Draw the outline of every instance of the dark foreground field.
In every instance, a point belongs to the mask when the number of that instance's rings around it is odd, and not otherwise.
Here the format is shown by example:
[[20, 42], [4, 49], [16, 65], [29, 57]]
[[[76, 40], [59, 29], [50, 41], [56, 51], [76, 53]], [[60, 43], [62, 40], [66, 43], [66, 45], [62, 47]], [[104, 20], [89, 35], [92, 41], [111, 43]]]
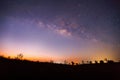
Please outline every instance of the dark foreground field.
[[38, 80], [47, 80], [45, 79], [52, 80], [50, 79], [59, 80], [120, 80], [120, 63], [116, 63], [96, 64], [92, 64], [76, 65], [66, 65], [60, 64], [46, 63], [42, 63], [29, 61], [23, 60], [18, 60], [12, 59], [0, 58], [0, 80], [2, 80], [6, 79], [11, 80], [15, 79], [18, 80], [18, 79], [25, 80], [23, 79], [31, 80], [29, 79]]

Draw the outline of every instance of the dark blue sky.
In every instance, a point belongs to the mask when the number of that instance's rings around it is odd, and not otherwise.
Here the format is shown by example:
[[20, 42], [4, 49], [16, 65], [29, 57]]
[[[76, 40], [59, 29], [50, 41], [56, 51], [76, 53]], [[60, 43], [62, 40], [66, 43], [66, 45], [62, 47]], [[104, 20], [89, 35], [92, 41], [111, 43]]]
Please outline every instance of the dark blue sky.
[[95, 59], [102, 59], [106, 57], [106, 58], [118, 60], [120, 55], [119, 56], [120, 50], [120, 36], [119, 38], [120, 30], [120, 1], [118, 0], [1, 0], [0, 3], [0, 51], [5, 54], [8, 55], [14, 56], [18, 53], [20, 52], [24, 53], [25, 57], [34, 57], [39, 56], [39, 57], [52, 59], [57, 61], [61, 61], [65, 59], [75, 60], [88, 59], [94, 60]]

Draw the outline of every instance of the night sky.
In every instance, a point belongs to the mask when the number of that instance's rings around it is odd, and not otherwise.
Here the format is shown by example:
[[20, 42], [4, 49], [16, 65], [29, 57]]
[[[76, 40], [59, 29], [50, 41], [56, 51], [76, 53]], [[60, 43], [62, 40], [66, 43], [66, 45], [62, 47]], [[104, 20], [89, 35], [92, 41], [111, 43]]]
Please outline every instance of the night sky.
[[24, 58], [32, 59], [36, 60], [45, 61], [53, 60], [56, 62], [61, 62], [65, 61], [63, 60], [80, 62], [82, 60], [92, 60], [92, 61], [106, 58], [114, 60], [119, 60], [120, 58], [120, 5], [120, 1], [118, 0], [0, 0], [0, 54], [6, 56], [11, 56], [15, 57], [17, 54], [22, 53], [24, 56]]

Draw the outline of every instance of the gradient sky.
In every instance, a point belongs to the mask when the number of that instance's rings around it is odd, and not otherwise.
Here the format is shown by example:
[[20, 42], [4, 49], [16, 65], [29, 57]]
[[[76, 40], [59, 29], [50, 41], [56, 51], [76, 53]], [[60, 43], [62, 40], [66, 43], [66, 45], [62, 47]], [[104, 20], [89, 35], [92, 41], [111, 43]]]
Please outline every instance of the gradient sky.
[[9, 56], [13, 56], [13, 57], [20, 53], [24, 54], [24, 58], [34, 59], [42, 61], [54, 60], [56, 62], [62, 62], [65, 60], [72, 61], [91, 60], [98, 60], [106, 58], [115, 60], [119, 60], [120, 58], [120, 5], [120, 1], [118, 0], [1, 0], [0, 3], [0, 54], [3, 55]]

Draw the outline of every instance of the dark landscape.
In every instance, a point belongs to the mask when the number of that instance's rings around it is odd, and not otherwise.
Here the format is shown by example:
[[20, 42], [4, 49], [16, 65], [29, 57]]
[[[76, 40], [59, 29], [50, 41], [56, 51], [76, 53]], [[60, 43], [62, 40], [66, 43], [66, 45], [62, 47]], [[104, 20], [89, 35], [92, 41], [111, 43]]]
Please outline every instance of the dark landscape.
[[10, 79], [8, 80], [14, 79], [18, 80], [19, 79], [37, 79], [56, 79], [56, 80], [60, 79], [65, 80], [65, 79], [76, 80], [83, 80], [87, 79], [98, 80], [119, 80], [120, 78], [119, 76], [120, 72], [120, 62], [116, 62], [108, 61], [108, 63], [103, 63], [89, 64], [72, 65], [62, 64], [53, 63], [45, 62], [35, 62], [26, 60], [14, 59], [10, 59], [2, 57], [0, 57], [0, 75], [1, 79]]

